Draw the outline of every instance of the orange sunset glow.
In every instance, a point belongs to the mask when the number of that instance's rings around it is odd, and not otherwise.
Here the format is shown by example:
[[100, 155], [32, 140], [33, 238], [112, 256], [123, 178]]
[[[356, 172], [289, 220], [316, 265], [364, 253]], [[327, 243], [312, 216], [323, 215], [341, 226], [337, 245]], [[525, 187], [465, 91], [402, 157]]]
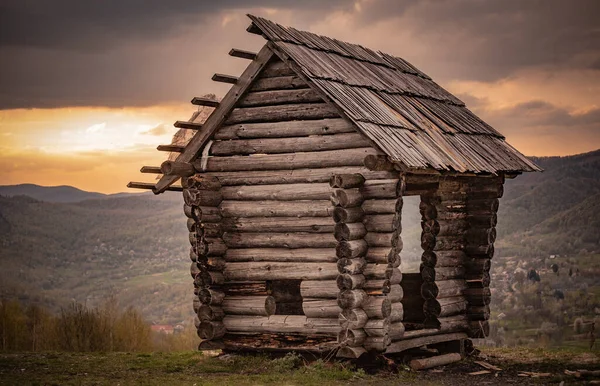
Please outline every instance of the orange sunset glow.
[[[429, 2], [361, 0], [326, 2], [273, 2], [269, 1], [229, 2], [176, 1], [139, 7], [111, 2], [99, 6], [72, 7], [69, 1], [43, 3], [34, 11], [24, 9], [20, 2], [10, 1], [2, 5], [0, 51], [3, 59], [0, 65], [0, 185], [31, 183], [43, 185], [71, 185], [86, 190], [110, 193], [129, 191], [125, 185], [132, 180], [153, 181], [154, 175], [139, 175], [139, 165], [159, 166], [168, 154], [156, 151], [156, 145], [169, 143], [176, 130], [172, 125], [175, 120], [187, 120], [195, 109], [188, 100], [211, 92], [222, 98], [229, 87], [209, 80], [213, 73], [239, 75], [249, 62], [226, 55], [232, 47], [258, 52], [265, 40], [245, 32], [248, 12], [268, 17], [282, 24], [360, 44], [403, 57], [432, 77], [436, 82], [463, 100], [471, 110], [506, 136], [508, 142], [528, 156], [572, 155], [600, 148], [600, 30], [597, 25], [597, 3], [579, 2], [577, 7], [566, 2], [548, 2], [537, 8], [525, 3], [461, 1]], [[34, 26], [23, 21], [33, 15], [57, 15], [43, 18]]]

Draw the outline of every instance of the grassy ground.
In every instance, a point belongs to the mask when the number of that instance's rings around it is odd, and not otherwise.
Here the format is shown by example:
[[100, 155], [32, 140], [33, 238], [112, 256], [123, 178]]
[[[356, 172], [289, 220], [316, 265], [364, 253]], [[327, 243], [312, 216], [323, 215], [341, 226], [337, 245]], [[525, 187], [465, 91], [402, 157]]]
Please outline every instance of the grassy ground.
[[[12, 353], [0, 354], [0, 385], [179, 385], [329, 385], [349, 384], [364, 385], [410, 384], [425, 385], [456, 385], [557, 384], [564, 380], [568, 385], [576, 382], [576, 378], [564, 374], [564, 370], [600, 369], [600, 354], [582, 350], [544, 350], [519, 348], [515, 349], [486, 349], [478, 358], [470, 358], [458, 363], [429, 371], [413, 372], [403, 365], [384, 360], [373, 375], [347, 362], [306, 361], [298, 356], [289, 356], [275, 359], [264, 356], [217, 355], [213, 353], [185, 352], [181, 353]], [[469, 375], [470, 372], [484, 370], [474, 360], [482, 360], [500, 367], [502, 371], [481, 375]], [[518, 376], [523, 371], [552, 373], [549, 377], [534, 378]]]

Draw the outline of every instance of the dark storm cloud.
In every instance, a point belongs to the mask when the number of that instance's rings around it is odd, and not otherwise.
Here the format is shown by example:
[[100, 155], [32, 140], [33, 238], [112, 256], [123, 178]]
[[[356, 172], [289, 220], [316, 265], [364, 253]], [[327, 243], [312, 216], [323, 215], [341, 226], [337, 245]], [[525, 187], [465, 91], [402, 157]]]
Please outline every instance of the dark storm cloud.
[[364, 9], [360, 21], [365, 24], [386, 20], [402, 13], [403, 28], [410, 28], [416, 44], [425, 42], [439, 53], [439, 58], [452, 67], [455, 76], [479, 80], [493, 80], [507, 76], [517, 69], [532, 66], [550, 66], [597, 69], [600, 61], [600, 0], [511, 0], [491, 1], [471, 0], [415, 1], [379, 0]]
[[[58, 49], [92, 50], [118, 44], [133, 38], [147, 40], [168, 36], [191, 24], [202, 23], [206, 17], [216, 12], [229, 9], [261, 7], [293, 8], [298, 7], [327, 10], [339, 5], [340, 1], [324, 1], [311, 0], [300, 2], [289, 0], [220, 0], [214, 1], [198, 0], [38, 0], [4, 0], [0, 5], [0, 46], [29, 46]], [[210, 34], [206, 29], [203, 33]]]
[[[241, 15], [247, 11], [262, 13], [258, 8], [293, 9], [290, 23], [300, 28], [306, 28], [324, 20], [335, 11], [342, 10], [351, 15], [357, 30], [391, 20], [395, 30], [411, 37], [392, 44], [393, 52], [412, 61], [442, 83], [454, 80], [477, 80], [490, 81], [509, 77], [523, 68], [568, 68], [597, 70], [600, 62], [600, 30], [596, 21], [600, 8], [600, 1], [589, 0], [532, 0], [528, 1], [506, 0], [491, 1], [469, 0], [421, 1], [377, 0], [358, 2], [360, 7], [355, 8], [355, 1], [231, 0], [213, 1], [197, 0], [0, 0], [0, 109], [73, 106], [143, 106], [189, 100], [192, 96], [211, 92], [222, 95], [229, 87], [209, 81], [213, 72], [239, 74], [247, 63], [239, 59], [228, 58], [226, 54], [230, 47], [257, 50], [265, 41], [243, 31], [250, 21], [241, 16], [225, 26], [221, 19], [224, 12], [233, 10]], [[390, 41], [394, 34], [374, 37], [370, 41]], [[280, 13], [271, 17], [278, 22]], [[411, 52], [411, 47], [421, 48]]]

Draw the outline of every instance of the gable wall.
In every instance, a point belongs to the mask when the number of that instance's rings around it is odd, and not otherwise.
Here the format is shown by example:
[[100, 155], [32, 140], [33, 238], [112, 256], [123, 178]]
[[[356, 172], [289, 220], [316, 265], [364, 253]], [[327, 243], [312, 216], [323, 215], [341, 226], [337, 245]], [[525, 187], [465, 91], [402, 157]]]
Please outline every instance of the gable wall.
[[[363, 188], [366, 234], [365, 239], [371, 248], [367, 260], [372, 261], [366, 266], [367, 280], [384, 280], [385, 270], [377, 268], [390, 251], [397, 178], [396, 173], [370, 171], [363, 166], [364, 156], [371, 154], [381, 154], [358, 132], [303, 81], [281, 62], [275, 62], [267, 66], [246, 95], [238, 103], [223, 126], [215, 133], [213, 142], [205, 152], [210, 156], [204, 164], [205, 174], [219, 177], [223, 200], [220, 205], [224, 241], [227, 247], [224, 272], [227, 287], [238, 282], [264, 283], [268, 280], [301, 279], [304, 313], [308, 319], [319, 318], [324, 323], [334, 323], [335, 328], [322, 328], [334, 336], [339, 329], [336, 280], [338, 273], [334, 227], [329, 180], [333, 174], [360, 173], [367, 179]], [[226, 317], [225, 326], [231, 327], [238, 322], [236, 317]], [[282, 306], [285, 299], [277, 299]]]

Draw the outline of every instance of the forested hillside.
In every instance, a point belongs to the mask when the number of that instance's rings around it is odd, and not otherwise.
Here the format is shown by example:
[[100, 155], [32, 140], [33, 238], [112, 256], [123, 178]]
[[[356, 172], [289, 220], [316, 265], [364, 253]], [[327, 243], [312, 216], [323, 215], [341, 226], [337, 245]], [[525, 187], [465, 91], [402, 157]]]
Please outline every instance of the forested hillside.
[[[29, 191], [37, 198], [22, 196], [0, 197], [0, 259], [2, 263], [0, 274], [0, 295], [40, 303], [56, 311], [73, 299], [95, 305], [109, 293], [117, 293], [123, 305], [134, 305], [150, 320], [158, 322], [177, 322], [191, 316], [191, 279], [189, 275], [188, 239], [180, 194], [171, 192], [158, 196], [150, 194], [121, 195], [77, 201], [81, 194], [73, 190], [36, 187], [18, 190], [4, 187], [2, 191], [25, 194]], [[553, 254], [576, 256], [581, 253], [600, 252], [600, 151], [569, 157], [535, 158], [536, 162], [545, 169], [544, 173], [527, 174], [507, 181], [500, 207], [498, 226], [497, 256], [517, 256], [521, 258], [535, 258]], [[418, 212], [415, 200], [406, 200], [405, 219], [414, 223], [403, 222], [407, 260], [418, 259]]]

